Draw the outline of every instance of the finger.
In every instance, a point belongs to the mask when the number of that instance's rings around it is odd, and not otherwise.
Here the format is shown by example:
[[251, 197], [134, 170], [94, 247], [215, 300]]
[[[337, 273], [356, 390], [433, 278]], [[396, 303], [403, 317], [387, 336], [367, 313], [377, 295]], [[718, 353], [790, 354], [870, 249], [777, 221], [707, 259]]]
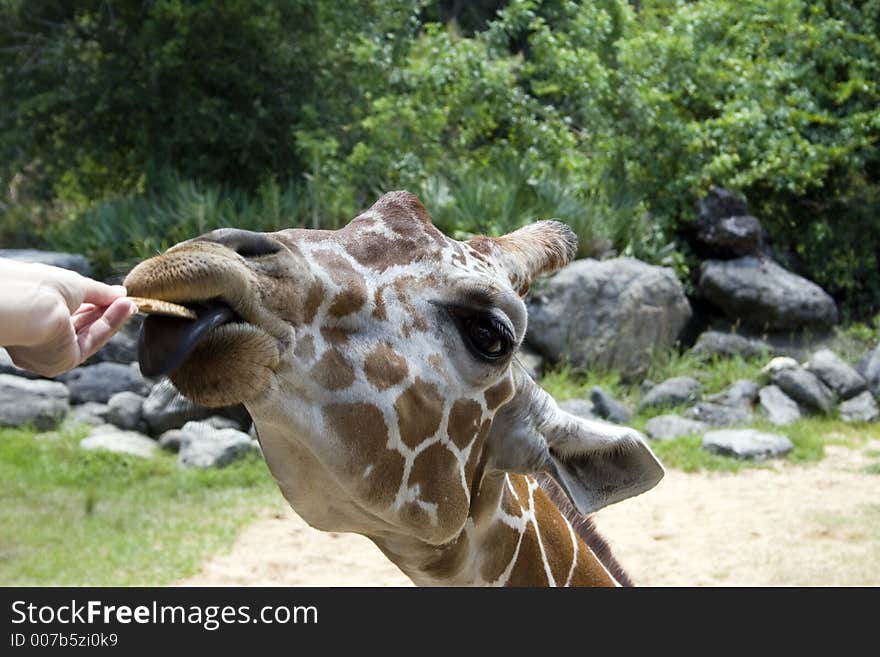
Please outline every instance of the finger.
[[118, 285], [113, 286], [88, 278], [84, 278], [81, 282], [83, 286], [83, 295], [82, 302], [90, 302], [97, 306], [109, 306], [117, 299], [126, 295], [126, 290], [124, 286]]
[[106, 309], [105, 307], [98, 307], [91, 304], [83, 304], [71, 317], [75, 332], [79, 333], [83, 328], [93, 323], [103, 315]]
[[109, 340], [134, 313], [136, 309], [135, 305], [126, 299], [117, 299], [106, 308], [100, 316], [90, 324], [85, 326], [78, 332], [77, 339], [79, 346], [81, 359], [85, 360], [106, 344]]

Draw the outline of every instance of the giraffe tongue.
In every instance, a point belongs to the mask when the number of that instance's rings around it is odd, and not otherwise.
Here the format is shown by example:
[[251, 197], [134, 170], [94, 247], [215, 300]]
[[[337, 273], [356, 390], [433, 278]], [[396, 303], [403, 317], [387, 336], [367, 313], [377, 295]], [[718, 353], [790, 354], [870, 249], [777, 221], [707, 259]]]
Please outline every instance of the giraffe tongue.
[[154, 378], [167, 375], [178, 368], [210, 330], [233, 319], [235, 315], [229, 307], [222, 304], [201, 308], [194, 308], [198, 316], [195, 320], [150, 314], [143, 322], [138, 343], [138, 360], [142, 374], [147, 377]]

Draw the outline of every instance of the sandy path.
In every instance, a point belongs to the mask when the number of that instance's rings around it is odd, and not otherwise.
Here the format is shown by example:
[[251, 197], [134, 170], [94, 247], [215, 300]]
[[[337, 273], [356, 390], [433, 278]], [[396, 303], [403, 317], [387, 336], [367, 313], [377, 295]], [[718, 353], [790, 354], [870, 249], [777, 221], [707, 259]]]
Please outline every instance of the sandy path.
[[[773, 468], [743, 471], [738, 474], [687, 474], [672, 470], [656, 489], [598, 513], [596, 523], [638, 585], [686, 585], [880, 585], [880, 475], [864, 473], [865, 466], [872, 461], [865, 451], [880, 449], [880, 441], [855, 449], [829, 446], [821, 463], [809, 465], [774, 464]], [[179, 583], [186, 585], [410, 586], [410, 581], [366, 539], [356, 535], [323, 533], [309, 527], [291, 511], [285, 510], [246, 528], [230, 552], [210, 559], [199, 573]]]

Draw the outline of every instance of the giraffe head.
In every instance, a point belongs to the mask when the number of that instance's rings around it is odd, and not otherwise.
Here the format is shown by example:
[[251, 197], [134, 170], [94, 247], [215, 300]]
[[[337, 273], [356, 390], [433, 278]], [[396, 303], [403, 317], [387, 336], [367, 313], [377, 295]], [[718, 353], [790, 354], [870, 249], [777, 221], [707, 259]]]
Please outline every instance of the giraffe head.
[[187, 304], [200, 312], [198, 321], [148, 317], [141, 338], [141, 362], [149, 375], [168, 374], [180, 391], [198, 403], [216, 406], [244, 402], [253, 417], [269, 467], [289, 501], [308, 522], [322, 529], [390, 536], [406, 534], [435, 545], [450, 540], [463, 530], [484, 477], [500, 472], [551, 473], [583, 513], [652, 488], [664, 472], [636, 431], [581, 419], [566, 413], [518, 367], [515, 354], [526, 332], [527, 314], [522, 298], [534, 277], [558, 270], [574, 256], [577, 237], [560, 222], [541, 221], [499, 238], [478, 237], [461, 243], [438, 232], [418, 198], [406, 192], [392, 192], [339, 231], [291, 229], [267, 234], [224, 228], [177, 245], [134, 268], [125, 281], [130, 294]]

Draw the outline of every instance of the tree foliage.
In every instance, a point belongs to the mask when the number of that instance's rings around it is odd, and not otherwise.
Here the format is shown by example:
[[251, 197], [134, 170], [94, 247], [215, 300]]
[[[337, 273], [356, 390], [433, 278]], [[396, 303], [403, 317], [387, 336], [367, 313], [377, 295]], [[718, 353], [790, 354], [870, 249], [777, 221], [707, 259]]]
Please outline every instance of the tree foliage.
[[823, 285], [859, 317], [877, 309], [880, 296], [879, 262], [880, 0], [664, 0], [575, 2], [563, 0], [411, 0], [349, 3], [297, 0], [162, 0], [134, 3], [117, 0], [0, 0], [0, 181], [8, 188], [0, 236], [21, 232], [20, 191], [28, 179], [41, 206], [63, 203], [63, 224], [85, 221], [97, 203], [128, 195], [148, 195], [157, 204], [169, 175], [233, 193], [255, 194], [277, 181], [300, 198], [295, 223], [334, 226], [388, 188], [407, 187], [431, 199], [445, 227], [458, 232], [502, 231], [553, 211], [577, 226], [588, 254], [612, 249], [675, 265], [685, 274], [690, 260], [682, 237], [694, 216], [694, 202], [714, 183], [744, 192], [784, 263]]

